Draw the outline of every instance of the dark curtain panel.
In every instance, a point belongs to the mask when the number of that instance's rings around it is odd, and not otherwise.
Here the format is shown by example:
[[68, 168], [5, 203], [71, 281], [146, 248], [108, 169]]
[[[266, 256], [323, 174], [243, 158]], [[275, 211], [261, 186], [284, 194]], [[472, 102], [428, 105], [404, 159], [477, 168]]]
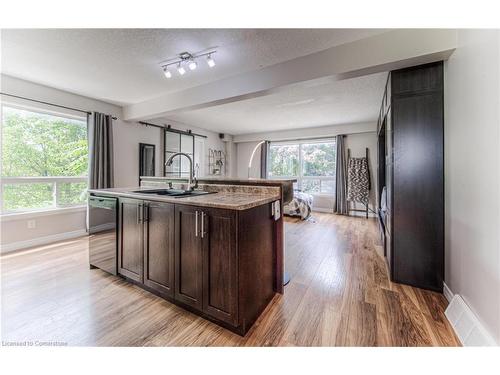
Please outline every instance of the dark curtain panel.
[[265, 141], [261, 146], [261, 168], [260, 177], [263, 179], [267, 179], [268, 171], [268, 157], [269, 153], [270, 141]]
[[112, 117], [113, 116], [95, 112], [89, 116], [88, 132], [89, 130], [89, 186], [91, 189], [110, 188], [114, 186], [113, 158], [113, 140]]
[[347, 186], [347, 169], [345, 152], [344, 135], [340, 135], [336, 137], [336, 189], [335, 206], [334, 211], [339, 214], [348, 214], [347, 200], [346, 196]]

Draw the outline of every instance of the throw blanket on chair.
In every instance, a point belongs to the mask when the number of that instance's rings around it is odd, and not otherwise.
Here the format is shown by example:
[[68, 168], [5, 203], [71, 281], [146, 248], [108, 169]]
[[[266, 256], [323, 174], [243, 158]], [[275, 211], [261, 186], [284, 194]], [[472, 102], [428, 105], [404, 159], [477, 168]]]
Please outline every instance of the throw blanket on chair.
[[359, 202], [364, 204], [368, 204], [370, 185], [370, 178], [367, 158], [363, 157], [364, 158], [350, 158], [348, 161], [348, 170], [347, 193], [347, 200], [350, 201]]
[[292, 216], [300, 216], [302, 220], [306, 220], [310, 217], [312, 208], [313, 200], [313, 196], [309, 194], [301, 192], [295, 191], [294, 193], [294, 197], [291, 202], [283, 206], [283, 210], [285, 215]]

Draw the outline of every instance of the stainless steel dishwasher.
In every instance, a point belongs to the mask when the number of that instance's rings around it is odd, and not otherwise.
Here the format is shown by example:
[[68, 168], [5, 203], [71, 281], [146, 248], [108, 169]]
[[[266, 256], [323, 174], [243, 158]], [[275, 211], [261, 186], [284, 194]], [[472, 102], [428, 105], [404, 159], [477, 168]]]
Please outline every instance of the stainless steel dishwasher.
[[89, 196], [88, 204], [89, 206], [89, 261], [91, 268], [96, 267], [117, 276], [117, 198], [94, 196]]

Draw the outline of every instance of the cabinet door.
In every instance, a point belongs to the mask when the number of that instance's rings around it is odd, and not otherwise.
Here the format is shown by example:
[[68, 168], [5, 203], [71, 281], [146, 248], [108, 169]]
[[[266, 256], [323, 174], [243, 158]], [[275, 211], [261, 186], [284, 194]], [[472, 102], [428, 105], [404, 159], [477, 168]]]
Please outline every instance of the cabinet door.
[[392, 244], [391, 235], [393, 231], [393, 177], [393, 159], [394, 155], [393, 138], [393, 131], [392, 110], [388, 111], [386, 121], [386, 150], [385, 161], [386, 163], [385, 170], [386, 201], [385, 226], [386, 237], [385, 246], [385, 255], [387, 259], [391, 281], [393, 278], [393, 272]]
[[443, 136], [443, 98], [442, 91], [431, 92], [399, 97], [394, 100], [395, 106], [393, 111], [394, 125], [394, 139], [393, 202], [392, 213], [394, 218], [392, 227], [394, 280], [421, 288], [442, 291], [444, 268], [444, 173]]
[[175, 208], [175, 299], [185, 304], [196, 308], [202, 310], [202, 264], [201, 241], [199, 230], [201, 211], [195, 207], [190, 206], [176, 205]]
[[118, 273], [135, 281], [143, 282], [143, 226], [142, 222], [143, 212], [143, 201], [134, 199], [119, 198], [119, 230]]
[[174, 239], [174, 221], [175, 217], [173, 204], [154, 202], [148, 202], [144, 207], [144, 284], [149, 287], [168, 297], [174, 297], [174, 248], [175, 244]]
[[235, 211], [218, 209], [204, 209], [200, 222], [200, 236], [203, 242], [203, 311], [207, 314], [213, 317], [231, 324], [236, 324], [238, 320], [237, 311], [237, 277], [236, 234], [236, 215]]
[[387, 200], [386, 198], [387, 210], [387, 215], [386, 226], [391, 234], [392, 232], [392, 222], [390, 216], [392, 215], [393, 197], [393, 161], [394, 157], [393, 136], [393, 130], [392, 111], [389, 111], [386, 118], [386, 154], [385, 158], [386, 168], [385, 175], [386, 179], [385, 183]]

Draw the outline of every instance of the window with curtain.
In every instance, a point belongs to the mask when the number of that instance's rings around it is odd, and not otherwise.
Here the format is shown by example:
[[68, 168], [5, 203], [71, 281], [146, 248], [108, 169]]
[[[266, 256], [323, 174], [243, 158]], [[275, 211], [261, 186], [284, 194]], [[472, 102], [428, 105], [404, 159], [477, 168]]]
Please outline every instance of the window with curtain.
[[88, 157], [87, 124], [86, 118], [55, 114], [35, 110], [3, 105], [2, 110], [2, 134], [1, 141], [2, 145], [1, 180], [1, 214], [80, 206], [84, 206], [86, 202], [86, 195], [88, 184]]
[[297, 182], [295, 188], [305, 192], [317, 195], [329, 195], [333, 196], [335, 193], [335, 170], [336, 150], [335, 139], [323, 139], [319, 140], [313, 140], [289, 142], [272, 142], [269, 151], [269, 165], [268, 178], [296, 178]]

